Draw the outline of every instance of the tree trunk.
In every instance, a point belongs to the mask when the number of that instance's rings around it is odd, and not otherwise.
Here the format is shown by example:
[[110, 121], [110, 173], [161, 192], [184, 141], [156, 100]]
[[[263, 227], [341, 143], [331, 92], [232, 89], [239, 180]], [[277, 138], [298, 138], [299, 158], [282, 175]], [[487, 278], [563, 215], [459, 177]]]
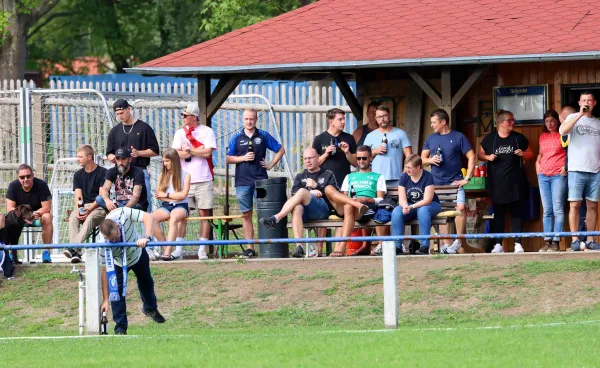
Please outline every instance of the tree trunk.
[[7, 30], [8, 33], [2, 44], [0, 51], [0, 80], [15, 80], [24, 78], [26, 57], [27, 52], [26, 49], [27, 29], [25, 25], [20, 19], [11, 23]]

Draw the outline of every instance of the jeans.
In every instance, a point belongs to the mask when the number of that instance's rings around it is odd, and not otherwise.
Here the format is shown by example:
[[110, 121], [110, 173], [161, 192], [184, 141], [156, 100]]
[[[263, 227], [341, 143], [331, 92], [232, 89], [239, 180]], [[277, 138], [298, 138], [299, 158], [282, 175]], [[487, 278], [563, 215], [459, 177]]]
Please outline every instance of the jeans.
[[[441, 205], [437, 202], [431, 202], [429, 205], [417, 208], [412, 210], [406, 215], [402, 213], [402, 206], [397, 206], [392, 213], [392, 218], [391, 231], [393, 236], [399, 236], [404, 234], [405, 223], [413, 220], [417, 217], [419, 225], [419, 231], [420, 235], [429, 235], [431, 226], [432, 218], [441, 212]], [[419, 241], [421, 242], [421, 246], [429, 247], [429, 239]], [[402, 245], [402, 241], [396, 241], [396, 247], [401, 249]]]
[[[136, 276], [138, 288], [143, 305], [143, 309], [147, 311], [152, 311], [157, 310], [157, 302], [154, 288], [154, 284], [150, 269], [149, 257], [145, 249], [142, 249], [142, 255], [136, 264], [127, 269], [132, 270]], [[112, 314], [115, 325], [114, 331], [127, 331], [128, 323], [126, 309], [126, 298], [121, 296], [121, 300], [117, 301], [111, 301]], [[117, 280], [119, 293], [122, 294], [123, 282], [123, 269], [115, 264], [115, 269]]]
[[[567, 184], [567, 177], [559, 175], [549, 176], [538, 174], [538, 180], [543, 210], [543, 232], [562, 232], [564, 228], [564, 208], [566, 200]], [[561, 239], [555, 236], [551, 239], [557, 242]], [[545, 237], [544, 240], [550, 240], [552, 237]]]

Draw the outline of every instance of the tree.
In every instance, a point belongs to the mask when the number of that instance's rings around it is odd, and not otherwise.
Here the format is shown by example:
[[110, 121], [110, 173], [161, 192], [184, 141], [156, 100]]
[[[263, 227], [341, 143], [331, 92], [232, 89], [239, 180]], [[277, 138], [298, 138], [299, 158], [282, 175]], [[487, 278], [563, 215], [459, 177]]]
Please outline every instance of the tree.
[[25, 64], [27, 53], [26, 44], [27, 34], [31, 26], [38, 20], [45, 15], [57, 4], [59, 0], [3, 0], [0, 15], [0, 80], [5, 79], [23, 79], [25, 70]]

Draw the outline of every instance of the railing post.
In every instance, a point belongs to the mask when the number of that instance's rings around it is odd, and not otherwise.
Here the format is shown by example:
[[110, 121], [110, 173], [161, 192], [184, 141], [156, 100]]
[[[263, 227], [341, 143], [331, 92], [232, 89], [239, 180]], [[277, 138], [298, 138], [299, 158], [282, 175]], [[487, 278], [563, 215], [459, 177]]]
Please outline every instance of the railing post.
[[398, 288], [396, 268], [396, 247], [394, 241], [383, 241], [383, 273], [384, 295], [384, 322], [385, 328], [398, 329]]
[[100, 267], [98, 259], [98, 249], [86, 249], [84, 254], [85, 262], [85, 275], [86, 311], [86, 318], [85, 316], [87, 335], [98, 335], [100, 332], [100, 308], [101, 298]]

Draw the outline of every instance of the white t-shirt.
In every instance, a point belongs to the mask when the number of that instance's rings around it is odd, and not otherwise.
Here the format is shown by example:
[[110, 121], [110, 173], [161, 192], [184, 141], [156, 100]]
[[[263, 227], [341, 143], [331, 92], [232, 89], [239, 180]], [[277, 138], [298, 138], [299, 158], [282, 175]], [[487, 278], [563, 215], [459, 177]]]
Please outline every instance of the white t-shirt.
[[[573, 171], [595, 173], [600, 172], [600, 120], [594, 118], [590, 118], [586, 116], [582, 116], [575, 124], [569, 134], [568, 157], [568, 171]], [[569, 120], [576, 117], [577, 113], [568, 115], [565, 121]]]
[[[168, 187], [166, 191], [167, 194], [171, 194], [175, 192], [178, 192], [174, 189], [173, 182], [173, 177], [171, 177], [171, 180]], [[186, 170], [181, 170], [181, 185], [183, 189], [185, 182], [185, 178], [187, 174]], [[189, 201], [188, 197], [187, 196], [184, 200], [177, 202], [171, 202], [167, 200], [167, 202], [172, 203], [179, 204], [188, 203]]]
[[[195, 156], [192, 156], [190, 163], [181, 158], [182, 169], [188, 172], [191, 177], [191, 183], [198, 183], [211, 181], [213, 180], [207, 161], [207, 159]], [[211, 148], [216, 149], [216, 140], [214, 132], [212, 129], [204, 125], [198, 125], [192, 133], [193, 137], [207, 148]], [[189, 148], [194, 148], [193, 147], [187, 138], [184, 129], [178, 129], [175, 134], [172, 145], [172, 148], [182, 150], [183, 143], [187, 143]]]
[[[411, 146], [410, 140], [403, 130], [394, 127], [390, 132], [386, 134], [388, 140], [387, 151], [385, 155], [376, 155], [372, 162], [372, 171], [382, 174], [386, 180], [398, 180], [403, 172], [402, 168], [404, 159], [403, 152], [403, 148]], [[364, 144], [374, 149], [381, 146], [384, 135], [378, 129], [369, 133], [365, 139]]]
[[[144, 212], [140, 210], [127, 207], [121, 207], [114, 210], [107, 215], [106, 219], [113, 220], [123, 226], [124, 233], [123, 236], [124, 242], [136, 242], [140, 237], [135, 224], [137, 221], [141, 224]], [[127, 247], [125, 251], [127, 256], [127, 266], [130, 267], [136, 264], [139, 260], [142, 254], [142, 248], [134, 247]], [[122, 267], [123, 256], [122, 247], [111, 247], [115, 264]], [[104, 266], [106, 262], [105, 257], [106, 248], [100, 248], [99, 253], [100, 264]], [[99, 236], [99, 241], [104, 242], [105, 240], [103, 236]]]

